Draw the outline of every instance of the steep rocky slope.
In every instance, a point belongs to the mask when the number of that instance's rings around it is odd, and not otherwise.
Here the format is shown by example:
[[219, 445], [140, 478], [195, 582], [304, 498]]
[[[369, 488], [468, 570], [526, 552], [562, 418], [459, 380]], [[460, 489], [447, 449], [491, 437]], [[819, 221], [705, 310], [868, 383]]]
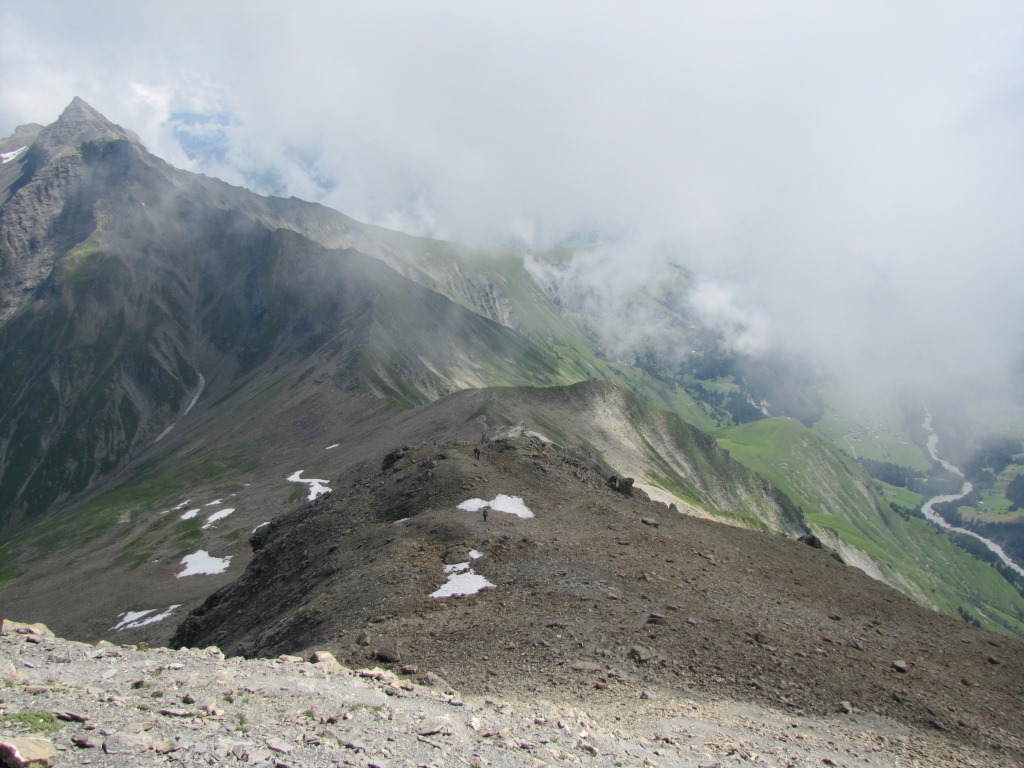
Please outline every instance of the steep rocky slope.
[[[916, 728], [936, 730], [965, 744], [998, 743], [1018, 758], [1024, 741], [1024, 724], [1012, 713], [1024, 686], [1024, 646], [926, 610], [825, 552], [781, 536], [740, 529], [683, 515], [663, 505], [613, 490], [597, 462], [515, 431], [485, 442], [439, 442], [393, 452], [380, 465], [363, 467], [339, 479], [334, 492], [259, 529], [252, 538], [255, 558], [238, 581], [216, 593], [180, 626], [175, 645], [221, 645], [228, 654], [271, 656], [325, 647], [346, 663], [360, 664], [370, 654], [395, 665], [425, 665], [464, 691], [483, 695], [510, 689], [590, 701], [623, 700], [648, 687], [669, 698], [696, 692], [822, 716], [842, 708], [877, 713]], [[465, 597], [432, 597], [446, 581], [445, 565], [463, 562], [494, 587]], [[500, 512], [500, 494], [518, 496], [535, 516], [528, 518]], [[458, 508], [471, 498], [489, 501], [495, 508], [488, 516]]]

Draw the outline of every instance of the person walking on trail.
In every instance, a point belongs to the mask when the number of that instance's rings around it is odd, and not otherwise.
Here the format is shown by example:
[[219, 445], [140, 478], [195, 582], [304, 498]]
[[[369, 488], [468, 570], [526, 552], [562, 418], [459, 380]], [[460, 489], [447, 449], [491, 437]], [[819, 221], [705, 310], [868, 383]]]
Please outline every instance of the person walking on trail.
[[484, 506], [481, 510], [484, 522], [486, 522], [488, 518], [488, 515], [490, 510], [489, 506]]

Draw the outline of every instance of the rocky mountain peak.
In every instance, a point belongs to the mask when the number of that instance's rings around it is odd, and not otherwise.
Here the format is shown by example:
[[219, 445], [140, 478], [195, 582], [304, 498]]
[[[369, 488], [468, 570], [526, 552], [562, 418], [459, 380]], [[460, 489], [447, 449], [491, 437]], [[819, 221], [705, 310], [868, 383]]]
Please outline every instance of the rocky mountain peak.
[[77, 147], [88, 141], [126, 139], [130, 141], [134, 140], [134, 136], [119, 126], [111, 122], [80, 97], [75, 97], [61, 114], [57, 121], [41, 130], [34, 146], [52, 156], [62, 149]]
[[60, 115], [55, 125], [67, 127], [100, 126], [116, 127], [104, 116], [81, 98], [76, 95]]

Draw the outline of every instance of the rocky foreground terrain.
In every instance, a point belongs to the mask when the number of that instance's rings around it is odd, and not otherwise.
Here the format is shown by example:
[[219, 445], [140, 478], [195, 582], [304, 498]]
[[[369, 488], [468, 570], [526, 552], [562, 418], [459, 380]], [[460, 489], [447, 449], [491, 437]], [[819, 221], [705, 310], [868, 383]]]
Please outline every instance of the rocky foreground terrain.
[[[257, 529], [252, 538], [253, 560], [239, 580], [216, 593], [180, 625], [166, 650], [170, 628], [158, 623], [118, 633], [124, 646], [63, 641], [38, 628], [10, 626], [3, 638], [5, 737], [53, 726], [49, 739], [67, 764], [140, 765], [145, 763], [307, 765], [538, 765], [1007, 766], [1024, 764], [1024, 645], [923, 608], [823, 550], [787, 538], [699, 519], [609, 485], [607, 469], [580, 453], [513, 429], [490, 434], [484, 442], [438, 441], [372, 456], [331, 482], [335, 490]], [[489, 581], [487, 590], [446, 599], [434, 596], [458, 567]], [[459, 508], [472, 499], [492, 501], [490, 514]], [[512, 514], [520, 503], [533, 517]]]
[[[253, 537], [254, 559], [237, 582], [219, 591], [182, 623], [171, 645], [220, 647], [230, 655], [271, 657], [328, 650], [347, 666], [412, 664], [440, 675], [463, 693], [554, 701], [633, 714], [643, 690], [683, 711], [692, 697], [724, 698], [803, 717], [869, 713], [978, 752], [992, 751], [994, 764], [1024, 764], [1024, 645], [926, 609], [822, 550], [780, 535], [741, 529], [679, 513], [636, 492], [628, 496], [609, 487], [607, 470], [575, 452], [511, 430], [475, 443], [445, 442], [395, 450], [337, 479], [335, 491], [260, 528]], [[444, 567], [466, 561], [494, 587], [468, 597], [431, 598], [445, 582]], [[520, 494], [534, 517], [460, 510], [467, 500]]]
[[226, 657], [217, 647], [179, 650], [73, 642], [56, 637], [44, 626], [4, 621], [0, 630], [0, 765], [90, 765], [119, 767], [155, 765], [354, 766], [535, 766], [552, 765], [635, 766], [1001, 766], [1019, 764], [1020, 751], [951, 739], [938, 729], [920, 730], [856, 709], [823, 717], [801, 715], [704, 695], [670, 696], [653, 689], [629, 687], [627, 695], [583, 704], [525, 692], [486, 696], [464, 695], [431, 671], [409, 665], [393, 670], [342, 667], [329, 653], [252, 660]]

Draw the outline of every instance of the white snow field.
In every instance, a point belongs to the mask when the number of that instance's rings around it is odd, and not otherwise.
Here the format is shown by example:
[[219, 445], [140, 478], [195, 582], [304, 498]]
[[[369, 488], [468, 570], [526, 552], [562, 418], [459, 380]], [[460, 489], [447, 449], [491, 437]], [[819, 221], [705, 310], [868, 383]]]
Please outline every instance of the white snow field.
[[181, 573], [177, 574], [177, 578], [195, 575], [216, 575], [226, 571], [233, 556], [227, 556], [223, 558], [212, 557], [206, 550], [200, 550], [192, 554], [186, 556], [180, 561], [185, 568]]
[[470, 499], [459, 504], [458, 509], [471, 512], [478, 512], [487, 505], [491, 510], [514, 515], [526, 519], [533, 518], [534, 514], [527, 506], [521, 497], [499, 494], [492, 500], [488, 501], [477, 498]]
[[4, 153], [0, 153], [0, 163], [5, 164], [13, 160], [20, 154], [27, 149], [27, 146], [8, 152]]
[[448, 581], [429, 596], [433, 598], [442, 598], [472, 595], [486, 589], [492, 589], [496, 586], [481, 575], [474, 573], [471, 567], [471, 562], [480, 558], [484, 554], [476, 550], [471, 550], [469, 554], [471, 561], [453, 564], [444, 566], [444, 573], [448, 575]]
[[235, 510], [234, 508], [226, 508], [216, 512], [210, 516], [202, 526], [202, 530], [207, 530], [218, 521], [227, 517], [232, 514]]

